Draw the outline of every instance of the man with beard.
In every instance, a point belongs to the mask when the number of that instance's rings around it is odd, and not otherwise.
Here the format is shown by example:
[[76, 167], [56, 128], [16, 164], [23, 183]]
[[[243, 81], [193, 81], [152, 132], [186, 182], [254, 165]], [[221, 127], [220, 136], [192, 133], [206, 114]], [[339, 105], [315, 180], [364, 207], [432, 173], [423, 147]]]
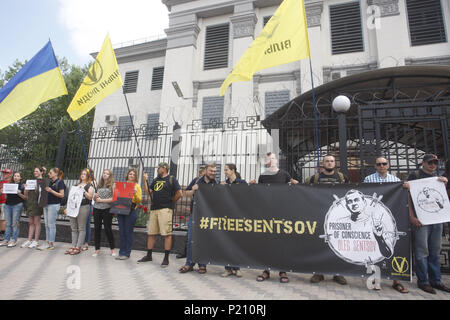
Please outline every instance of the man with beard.
[[151, 210], [148, 231], [147, 255], [137, 262], [143, 262], [152, 261], [152, 250], [154, 246], [156, 238], [156, 235], [161, 234], [164, 238], [165, 256], [161, 265], [161, 267], [167, 267], [169, 264], [169, 255], [172, 245], [172, 223], [173, 209], [174, 205], [182, 195], [181, 187], [174, 176], [170, 176], [168, 172], [170, 167], [168, 163], [163, 162], [158, 165], [158, 175], [149, 187], [147, 184], [148, 175], [144, 174], [144, 186], [146, 193], [152, 197]]
[[[328, 154], [324, 156], [322, 163], [323, 171], [318, 173], [307, 179], [307, 183], [314, 184], [328, 184], [345, 183], [349, 183], [349, 179], [343, 174], [337, 171], [336, 166], [336, 161], [333, 155]], [[320, 274], [314, 274], [311, 279], [310, 278], [311, 283], [318, 283], [324, 280], [324, 275]], [[333, 278], [334, 281], [342, 285], [346, 285], [347, 283], [346, 279], [342, 276], [336, 274]]]

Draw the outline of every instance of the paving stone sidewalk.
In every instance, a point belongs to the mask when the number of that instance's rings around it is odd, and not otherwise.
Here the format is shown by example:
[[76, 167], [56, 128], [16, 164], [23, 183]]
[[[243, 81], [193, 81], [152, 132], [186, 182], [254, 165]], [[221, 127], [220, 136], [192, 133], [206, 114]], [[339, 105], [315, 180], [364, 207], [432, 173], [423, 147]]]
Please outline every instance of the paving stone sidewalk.
[[[382, 280], [382, 291], [368, 290], [364, 279], [347, 277], [348, 285], [344, 286], [337, 284], [328, 275], [323, 283], [313, 285], [309, 281], [311, 274], [289, 273], [290, 284], [279, 284], [277, 272], [273, 272], [270, 280], [260, 283], [255, 280], [261, 270], [244, 269], [242, 278], [234, 277], [222, 278], [223, 268], [218, 266], [208, 266], [208, 271], [204, 276], [194, 272], [179, 274], [178, 269], [184, 264], [184, 259], [176, 259], [174, 254], [170, 256], [170, 264], [168, 268], [161, 268], [163, 253], [154, 253], [152, 262], [138, 264], [137, 260], [147, 253], [142, 251], [133, 251], [130, 259], [123, 261], [116, 260], [109, 255], [110, 250], [102, 247], [102, 253], [97, 257], [91, 257], [94, 252], [93, 247], [77, 256], [63, 255], [70, 245], [66, 243], [56, 243], [56, 249], [52, 251], [40, 251], [33, 249], [19, 248], [25, 239], [20, 239], [16, 248], [0, 247], [0, 300], [27, 300], [32, 299], [41, 300], [112, 300], [116, 299], [133, 300], [204, 300], [327, 300], [331, 299], [346, 300], [450, 300], [450, 294], [438, 291], [436, 295], [428, 294], [418, 289], [415, 283], [403, 282], [403, 285], [411, 292], [407, 294], [399, 294], [391, 288], [392, 281]], [[444, 284], [450, 285], [450, 275], [443, 275]]]

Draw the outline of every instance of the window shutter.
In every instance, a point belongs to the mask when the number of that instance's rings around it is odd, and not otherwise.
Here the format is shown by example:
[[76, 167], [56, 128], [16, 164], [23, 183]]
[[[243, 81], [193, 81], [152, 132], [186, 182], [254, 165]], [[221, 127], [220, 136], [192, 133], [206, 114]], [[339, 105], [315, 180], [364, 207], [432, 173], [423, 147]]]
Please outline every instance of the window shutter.
[[224, 98], [223, 96], [221, 97], [203, 97], [202, 122], [204, 129], [211, 128], [215, 128], [222, 125], [223, 120]]
[[129, 72], [126, 72], [125, 77], [125, 79], [123, 87], [123, 93], [135, 93], [137, 90], [138, 77], [139, 71], [133, 71]]
[[229, 24], [221, 24], [223, 25], [210, 26], [206, 28], [205, 52], [204, 61], [204, 70], [208, 70], [228, 67], [229, 41]]
[[159, 129], [159, 113], [154, 113], [152, 114], [148, 114], [147, 121], [147, 127], [146, 138], [150, 140], [153, 140], [157, 138], [158, 137]]
[[164, 67], [155, 67], [157, 68], [153, 68], [152, 82], [151, 86], [151, 90], [161, 90], [163, 85]]
[[364, 51], [361, 16], [360, 3], [359, 2], [353, 2], [342, 4], [329, 6], [330, 12], [331, 37], [332, 45], [332, 54], [338, 54], [356, 52]]
[[266, 92], [265, 95], [265, 116], [266, 118], [271, 114], [277, 110], [282, 106], [288, 102], [289, 102], [290, 98], [290, 91], [288, 90], [285, 90], [281, 91], [276, 91]]
[[441, 4], [441, 0], [406, 0], [411, 45], [415, 46], [446, 42], [446, 36]]
[[120, 118], [119, 116], [118, 131], [117, 137], [119, 141], [120, 140], [124, 141], [131, 140], [132, 132], [132, 121], [131, 121], [129, 116], [121, 116]]

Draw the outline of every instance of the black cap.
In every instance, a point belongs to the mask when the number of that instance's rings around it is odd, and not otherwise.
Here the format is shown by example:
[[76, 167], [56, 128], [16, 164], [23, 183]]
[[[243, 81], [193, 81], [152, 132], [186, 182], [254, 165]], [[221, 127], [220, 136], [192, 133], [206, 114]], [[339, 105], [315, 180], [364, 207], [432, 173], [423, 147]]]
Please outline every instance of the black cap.
[[438, 157], [436, 155], [432, 154], [425, 154], [423, 158], [423, 161], [426, 162], [434, 160], [439, 161]]

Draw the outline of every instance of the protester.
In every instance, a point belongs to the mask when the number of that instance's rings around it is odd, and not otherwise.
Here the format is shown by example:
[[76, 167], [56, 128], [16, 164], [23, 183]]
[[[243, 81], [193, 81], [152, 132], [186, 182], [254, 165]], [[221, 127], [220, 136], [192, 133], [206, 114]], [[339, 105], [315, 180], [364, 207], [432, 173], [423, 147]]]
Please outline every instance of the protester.
[[[415, 259], [415, 272], [418, 279], [418, 287], [425, 292], [432, 294], [436, 294], [435, 288], [450, 293], [450, 289], [442, 283], [440, 257], [442, 235], [443, 227], [442, 223], [427, 225], [423, 225], [417, 217], [414, 208], [411, 198], [409, 196], [409, 207], [410, 221], [413, 226], [413, 232], [414, 240], [413, 247]], [[419, 170], [412, 173], [408, 176], [408, 181], [425, 178], [436, 177], [440, 182], [448, 183], [448, 179], [444, 177], [438, 177], [437, 174], [438, 163], [439, 161], [437, 156], [433, 154], [425, 154], [422, 162], [422, 166]], [[409, 184], [407, 186], [409, 190]]]
[[[91, 237], [91, 216], [93, 216], [93, 205], [91, 201], [90, 207], [90, 211], [88, 219], [86, 221], [86, 234], [84, 242], [84, 245], [83, 245], [81, 250], [83, 251], [87, 251], [89, 249], [89, 245]], [[96, 189], [95, 180], [94, 176], [94, 172], [89, 167], [89, 172], [92, 178], [92, 185], [94, 188], [95, 191]]]
[[50, 169], [48, 175], [50, 179], [48, 187], [45, 187], [45, 191], [48, 192], [47, 199], [47, 204], [44, 208], [44, 218], [46, 229], [46, 238], [47, 244], [42, 247], [39, 247], [40, 250], [55, 250], [54, 244], [56, 236], [56, 221], [57, 217], [60, 207], [61, 201], [64, 196], [65, 190], [65, 185], [62, 179], [63, 175], [62, 171], [58, 168], [54, 168]]
[[39, 185], [43, 178], [44, 170], [42, 167], [36, 167], [33, 172], [33, 174], [36, 180], [36, 186], [34, 190], [25, 190], [26, 202], [26, 211], [29, 221], [28, 240], [20, 247], [25, 248], [29, 248], [31, 249], [39, 247], [39, 238], [41, 230], [41, 217], [43, 214], [43, 208], [39, 206], [39, 199], [41, 192]]
[[[188, 250], [190, 252], [191, 247], [190, 243], [192, 234], [192, 232], [191, 228], [188, 228], [188, 235], [187, 233], [188, 239], [185, 245], [185, 249], [184, 253], [181, 253], [177, 254], [176, 258], [178, 259], [185, 258], [187, 255]], [[185, 191], [191, 191], [193, 186], [196, 184], [198, 179], [205, 175], [205, 165], [204, 167], [203, 165], [199, 167], [198, 176], [193, 179], [186, 188]], [[188, 223], [188, 227], [190, 224], [192, 227], [192, 215], [193, 201], [191, 201], [190, 204], [190, 211]]]
[[[5, 218], [3, 209], [4, 205], [6, 202], [6, 196], [7, 195], [4, 194], [0, 195], [0, 241], [3, 241], [5, 232], [6, 226]], [[9, 183], [11, 176], [12, 172], [11, 169], [6, 168], [1, 171], [2, 176], [2, 180], [0, 182], [0, 189], [4, 183]]]
[[[363, 183], [382, 183], [397, 182], [401, 182], [401, 180], [395, 176], [388, 173], [390, 165], [387, 159], [380, 156], [375, 159], [375, 168], [376, 172], [368, 176], [364, 179]], [[393, 284], [392, 287], [397, 291], [401, 293], [406, 293], [410, 292], [397, 280], [393, 280]]]
[[[265, 164], [266, 170], [259, 176], [258, 181], [259, 184], [284, 183], [294, 184], [298, 184], [298, 181], [292, 178], [289, 173], [284, 170], [278, 168], [278, 160], [275, 154], [270, 152], [266, 154]], [[270, 270], [264, 270], [261, 275], [257, 276], [257, 281], [260, 282], [264, 281], [270, 278]], [[289, 279], [285, 271], [280, 271], [279, 274], [280, 279], [280, 283], [288, 283]], [[250, 183], [257, 183], [253, 179]]]
[[134, 227], [136, 222], [138, 218], [138, 206], [142, 200], [142, 190], [138, 183], [138, 172], [134, 169], [130, 169], [127, 173], [125, 178], [128, 183], [134, 183], [135, 187], [135, 192], [132, 199], [132, 206], [129, 215], [124, 215], [118, 214], [117, 217], [119, 227], [120, 239], [120, 245], [119, 256], [114, 259], [119, 260], [125, 260], [129, 258], [131, 253], [132, 248], [134, 239]]
[[[323, 171], [317, 173], [311, 177], [307, 179], [307, 183], [314, 184], [332, 184], [349, 183], [349, 179], [343, 174], [336, 169], [336, 158], [332, 155], [328, 154], [324, 156], [322, 161]], [[318, 283], [326, 279], [323, 274], [314, 274], [309, 281], [312, 283]], [[347, 283], [346, 279], [340, 275], [334, 275], [333, 278], [334, 281], [342, 285], [346, 285]]]
[[[191, 190], [186, 192], [188, 196], [194, 197], [195, 193], [198, 189], [200, 184], [211, 184], [213, 185], [218, 183], [215, 179], [217, 171], [217, 166], [214, 162], [205, 166], [205, 175], [199, 178], [195, 184], [193, 185]], [[195, 261], [193, 263], [191, 256], [191, 251], [188, 243], [188, 249], [186, 257], [186, 262], [184, 266], [179, 269], [179, 273], [186, 273], [194, 270]], [[203, 274], [207, 272], [206, 264], [199, 262], [198, 263], [199, 268], [198, 273]], [[188, 230], [192, 228], [192, 219], [189, 219], [188, 226]], [[191, 203], [191, 218], [195, 213], [193, 209], [193, 205]]]
[[77, 187], [83, 189], [83, 197], [80, 206], [78, 214], [76, 217], [69, 217], [70, 222], [72, 231], [72, 248], [66, 251], [65, 254], [76, 255], [81, 252], [82, 246], [86, 236], [86, 221], [90, 216], [90, 207], [91, 203], [94, 193], [94, 189], [91, 183], [92, 179], [89, 169], [83, 169], [80, 174], [79, 181]]
[[[225, 164], [225, 170], [226, 181], [221, 183], [230, 185], [235, 184], [248, 184], [245, 180], [241, 178], [241, 176], [238, 171], [237, 173], [237, 168], [235, 164]], [[238, 277], [242, 277], [243, 276], [241, 271], [239, 267], [229, 266], [225, 266], [225, 272], [220, 275], [223, 277], [228, 277], [234, 274]]]
[[115, 257], [118, 255], [115, 251], [114, 238], [112, 228], [112, 220], [113, 216], [110, 212], [111, 204], [113, 200], [114, 176], [112, 171], [106, 168], [103, 172], [99, 183], [97, 192], [94, 196], [95, 203], [93, 211], [94, 213], [94, 231], [95, 253], [93, 254], [94, 258], [100, 254], [101, 232], [103, 223], [106, 236], [110, 246], [111, 252], [111, 256]]
[[[9, 248], [15, 247], [17, 243], [20, 227], [20, 217], [24, 207], [24, 200], [26, 200], [26, 196], [24, 194], [24, 186], [21, 182], [23, 178], [21, 172], [16, 172], [13, 176], [9, 183], [14, 184], [18, 184], [18, 189], [17, 194], [6, 194], [6, 202], [3, 208], [6, 222], [6, 227], [4, 240], [0, 244], [0, 246], [6, 246]], [[3, 193], [3, 184], [1, 190], [0, 188], [0, 193]]]
[[156, 235], [161, 234], [164, 238], [165, 255], [161, 267], [167, 267], [169, 264], [169, 256], [172, 245], [172, 220], [175, 204], [182, 195], [181, 187], [174, 176], [169, 175], [169, 170], [170, 168], [168, 163], [163, 162], [158, 165], [158, 175], [152, 182], [150, 186], [147, 185], [148, 174], [144, 173], [144, 186], [146, 193], [152, 198], [148, 229], [147, 254], [137, 262], [143, 262], [152, 261], [152, 250], [154, 246], [156, 238]]

